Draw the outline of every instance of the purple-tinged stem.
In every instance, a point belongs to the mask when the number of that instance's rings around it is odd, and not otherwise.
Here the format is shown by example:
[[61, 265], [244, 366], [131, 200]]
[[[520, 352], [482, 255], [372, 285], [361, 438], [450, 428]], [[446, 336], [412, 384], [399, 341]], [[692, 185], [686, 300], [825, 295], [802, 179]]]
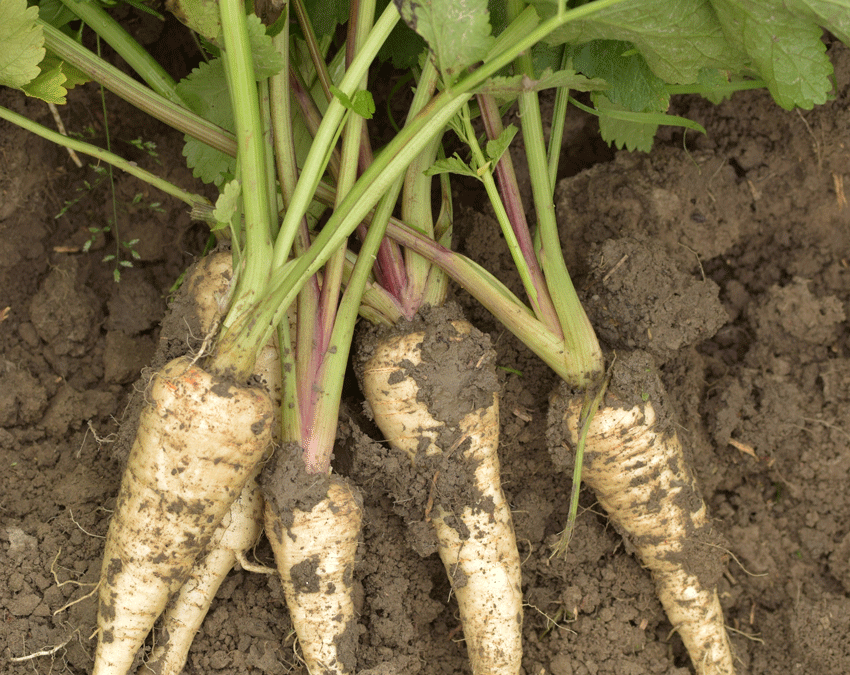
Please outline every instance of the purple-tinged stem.
[[[497, 162], [495, 172], [502, 200], [536, 293], [530, 295], [529, 299], [536, 314], [554, 333], [561, 333], [560, 323], [535, 252], [510, 153], [506, 151]], [[498, 138], [503, 131], [501, 116], [494, 98], [487, 94], [478, 94], [477, 98], [487, 137], [492, 140]]]

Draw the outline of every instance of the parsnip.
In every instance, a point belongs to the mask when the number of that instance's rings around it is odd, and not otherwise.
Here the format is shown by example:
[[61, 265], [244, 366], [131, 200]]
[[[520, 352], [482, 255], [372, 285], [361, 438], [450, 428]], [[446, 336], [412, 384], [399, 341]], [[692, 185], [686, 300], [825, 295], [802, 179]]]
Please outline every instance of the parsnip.
[[201, 369], [183, 356], [168, 363], [150, 381], [135, 440], [121, 485], [115, 511], [108, 531], [99, 590], [98, 639], [93, 675], [123, 675], [129, 671], [137, 651], [171, 596], [184, 583], [197, 557], [208, 545], [214, 533], [272, 443], [273, 410], [268, 394], [257, 388], [234, 384]]
[[[204, 554], [197, 562], [180, 590], [168, 605], [159, 631], [161, 637], [146, 662], [138, 669], [138, 674], [177, 675], [183, 670], [191, 645], [221, 584], [238, 561], [244, 569], [265, 572], [272, 571], [247, 562], [246, 552], [254, 547], [263, 530], [263, 497], [256, 479], [259, 465], [215, 532]], [[181, 297], [191, 299], [193, 318], [202, 338], [206, 338], [222, 318], [230, 291], [232, 276], [231, 252], [220, 251], [201, 259], [190, 271], [181, 290]], [[259, 354], [254, 369], [254, 376], [271, 397], [274, 409], [273, 436], [278, 437], [280, 431], [281, 366], [278, 349], [274, 341], [270, 341]]]
[[[520, 563], [509, 507], [502, 492], [497, 451], [499, 426], [496, 380], [492, 365], [492, 350], [471, 349], [473, 328], [466, 321], [455, 321], [445, 326], [428, 348], [428, 364], [422, 348], [427, 334], [421, 331], [394, 335], [378, 343], [359, 371], [362, 387], [374, 419], [386, 438], [395, 448], [405, 451], [431, 487], [425, 509], [437, 539], [437, 548], [456, 596], [474, 675], [514, 675], [520, 671], [521, 657], [522, 600]], [[429, 374], [416, 373], [427, 365]], [[442, 404], [434, 397], [446, 397]]]
[[[609, 393], [593, 419], [587, 436], [582, 469], [582, 481], [593, 489], [600, 504], [642, 562], [652, 573], [658, 596], [672, 624], [682, 639], [698, 675], [732, 675], [734, 671], [733, 657], [717, 592], [717, 584], [722, 572], [720, 554], [705, 505], [673, 424], [656, 406], [663, 406], [663, 387], [646, 359], [630, 359], [625, 369], [638, 376], [638, 383], [631, 385], [631, 395]], [[582, 397], [572, 397], [564, 386], [552, 399], [550, 410], [550, 436], [573, 447], [578, 440], [577, 427], [582, 405]], [[552, 448], [558, 462], [558, 448]]]
[[256, 544], [262, 531], [263, 500], [255, 476], [252, 476], [237, 499], [230, 508], [213, 536], [205, 556], [195, 564], [179, 592], [169, 605], [163, 619], [161, 632], [164, 641], [156, 645], [149, 658], [138, 670], [138, 675], [149, 673], [157, 675], [177, 675], [182, 672], [193, 640], [199, 629], [220, 586], [239, 558]]
[[[263, 488], [267, 497], [265, 508], [265, 528], [274, 552], [292, 622], [298, 636], [304, 661], [311, 675], [352, 675], [356, 669], [355, 648], [359, 635], [352, 593], [353, 575], [362, 517], [362, 498], [355, 487], [336, 476], [314, 475], [304, 482], [303, 466], [294, 470], [301, 472], [302, 480], [292, 481], [280, 459], [271, 478], [263, 478]], [[310, 495], [298, 495], [296, 500], [287, 488], [296, 485], [311, 485]], [[300, 464], [302, 459], [296, 456], [295, 463]]]

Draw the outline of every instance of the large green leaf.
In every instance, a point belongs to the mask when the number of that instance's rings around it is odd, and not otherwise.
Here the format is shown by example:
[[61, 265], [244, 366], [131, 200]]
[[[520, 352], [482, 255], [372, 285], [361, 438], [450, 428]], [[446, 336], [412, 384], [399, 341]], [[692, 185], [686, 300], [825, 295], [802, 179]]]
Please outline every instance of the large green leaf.
[[611, 40], [599, 40], [567, 48], [574, 68], [590, 78], [599, 78], [605, 80], [610, 87], [606, 94], [607, 99], [613, 104], [632, 111], [665, 111], [669, 105], [669, 97], [664, 81], [652, 72], [643, 56], [635, 50], [631, 43]]
[[45, 56], [46, 51], [43, 46], [44, 40], [42, 31], [36, 22], [39, 13], [37, 7], [27, 7], [27, 0], [0, 0], [0, 65], [0, 85], [20, 88], [40, 75], [39, 64]]
[[[728, 40], [736, 48], [745, 51], [754, 69], [767, 82], [768, 87], [778, 104], [787, 109], [797, 106], [810, 110], [814, 105], [824, 103], [831, 88], [832, 66], [827, 56], [821, 29], [810, 12], [801, 8], [801, 3], [792, 8], [782, 0], [711, 0]], [[844, 17], [845, 27], [848, 20]]]
[[449, 86], [465, 68], [484, 59], [493, 42], [486, 0], [394, 0], [404, 21], [427, 42], [445, 83]]
[[[580, 44], [596, 40], [618, 40], [632, 43], [640, 52], [654, 73], [670, 84], [688, 84], [696, 82], [700, 69], [708, 67], [737, 71], [743, 67], [745, 58], [741, 49], [733, 47], [727, 39], [709, 0], [625, 0], [620, 3], [601, 10], [585, 19], [568, 23], [551, 34], [546, 40], [554, 44]], [[530, 0], [543, 19], [553, 16], [557, 8], [557, 0]]]
[[[178, 92], [190, 108], [199, 115], [229, 131], [234, 131], [233, 112], [222, 60], [216, 59], [208, 63], [203, 62], [177, 85]], [[235, 170], [235, 159], [187, 135], [183, 153], [194, 175], [205, 182], [220, 185], [232, 178]]]
[[846, 45], [850, 45], [850, 0], [790, 0], [786, 5], [802, 14], [808, 14], [814, 22], [822, 26], [834, 34]]

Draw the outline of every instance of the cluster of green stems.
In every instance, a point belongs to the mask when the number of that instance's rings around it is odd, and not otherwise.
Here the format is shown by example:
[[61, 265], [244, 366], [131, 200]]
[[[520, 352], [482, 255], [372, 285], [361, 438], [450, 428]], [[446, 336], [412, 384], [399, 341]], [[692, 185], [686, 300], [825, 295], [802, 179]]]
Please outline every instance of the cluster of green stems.
[[[273, 41], [285, 64], [280, 73], [257, 83], [242, 0], [220, 0], [221, 43], [236, 128], [233, 135], [191, 112], [166, 72], [96, 4], [78, 0], [61, 0], [132, 66], [148, 86], [142, 85], [87, 51], [63, 33], [42, 22], [46, 47], [118, 95], [161, 120], [223, 152], [236, 156], [242, 201], [230, 225], [234, 235], [236, 293], [207, 367], [243, 379], [252, 371], [257, 352], [271, 339], [279, 342], [285, 373], [283, 412], [284, 440], [299, 444], [311, 473], [329, 469], [344, 373], [358, 313], [388, 324], [412, 315], [424, 304], [438, 304], [445, 297], [447, 276], [467, 290], [564, 379], [578, 388], [597, 391], [603, 379], [603, 355], [573, 286], [561, 253], [553, 197], [561, 137], [555, 132], [546, 146], [537, 92], [521, 91], [518, 101], [537, 223], [533, 236], [526, 219], [509, 152], [480, 174], [529, 298], [528, 306], [481, 266], [451, 250], [451, 203], [447, 180], [441, 176], [442, 208], [435, 224], [431, 210], [432, 179], [424, 173], [440, 152], [442, 135], [453, 118], [479, 166], [486, 163], [471, 122], [473, 102], [491, 140], [503, 133], [498, 106], [482, 85], [505, 66], [534, 79], [530, 49], [553, 30], [621, 0], [602, 0], [567, 11], [564, 2], [553, 17], [543, 22], [520, 0], [507, 1], [508, 26], [494, 41], [485, 60], [448, 82], [429, 59], [424, 64], [407, 120], [396, 136], [374, 157], [362, 119], [330, 92], [330, 78], [300, 0], [291, 2], [327, 94], [327, 109], [318, 117], [295, 88], [289, 61], [290, 15]], [[348, 99], [367, 88], [368, 70], [400, 17], [394, 2], [376, 19], [374, 0], [352, 1], [344, 71], [337, 88]], [[0, 116], [45, 137], [123, 169], [189, 204], [197, 217], [213, 220], [213, 207], [204, 197], [181, 189], [108, 152], [59, 135], [2, 108]], [[315, 120], [311, 149], [300, 167], [296, 163], [291, 124], [293, 105], [301, 104], [304, 119]], [[328, 218], [318, 233], [309, 232], [307, 214], [318, 203], [330, 208]], [[553, 129], [563, 128], [568, 92], [557, 92]], [[362, 236], [356, 257], [348, 249], [348, 239], [357, 230]], [[293, 335], [286, 316], [294, 305], [297, 328]], [[391, 217], [402, 194], [401, 219]]]

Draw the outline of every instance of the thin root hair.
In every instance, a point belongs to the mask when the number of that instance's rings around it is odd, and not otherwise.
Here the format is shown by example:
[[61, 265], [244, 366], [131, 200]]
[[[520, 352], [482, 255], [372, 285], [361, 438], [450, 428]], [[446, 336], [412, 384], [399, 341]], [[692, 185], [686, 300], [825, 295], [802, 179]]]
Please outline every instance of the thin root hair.
[[[573, 634], [577, 634], [575, 631], [560, 623], [562, 615], [566, 612], [562, 606], [554, 618], [536, 606], [530, 603], [523, 603], [523, 607], [527, 607], [534, 610], [545, 618], [547, 623], [544, 635], [551, 631], [551, 627], [556, 627], [561, 630], [565, 630]], [[564, 623], [572, 623], [577, 621], [577, 612], [574, 612], [574, 619], [564, 621]]]
[[761, 573], [755, 573], [751, 572], [746, 568], [732, 551], [723, 546], [709, 542], [698, 542], [710, 547], [717, 548], [726, 553], [734, 560], [744, 573], [751, 577], [764, 577], [769, 576], [769, 572]]
[[748, 633], [727, 625], [725, 625], [726, 630], [740, 635], [748, 640], [762, 644], [766, 641], [757, 634]]
[[[61, 582], [59, 580], [56, 571], [56, 564], [61, 554], [62, 550], [60, 547], [51, 564], [50, 570], [55, 582], [56, 586], [60, 588], [65, 585], [72, 584], [80, 587], [89, 586], [96, 586], [99, 584], [92, 582], [79, 582], [71, 579]], [[66, 567], [61, 569], [67, 569]]]
[[77, 526], [77, 528], [81, 531], [88, 536], [94, 538], [102, 539], [106, 539], [106, 535], [99, 535], [89, 532], [82, 527], [77, 521], [74, 517], [72, 509], [68, 508], [70, 520]]
[[[100, 580], [89, 593], [75, 600], [72, 600], [53, 612], [53, 617], [68, 609], [74, 605], [93, 596], [99, 590], [100, 584]], [[100, 629], [99, 628], [88, 638], [90, 640], [99, 633]]]

